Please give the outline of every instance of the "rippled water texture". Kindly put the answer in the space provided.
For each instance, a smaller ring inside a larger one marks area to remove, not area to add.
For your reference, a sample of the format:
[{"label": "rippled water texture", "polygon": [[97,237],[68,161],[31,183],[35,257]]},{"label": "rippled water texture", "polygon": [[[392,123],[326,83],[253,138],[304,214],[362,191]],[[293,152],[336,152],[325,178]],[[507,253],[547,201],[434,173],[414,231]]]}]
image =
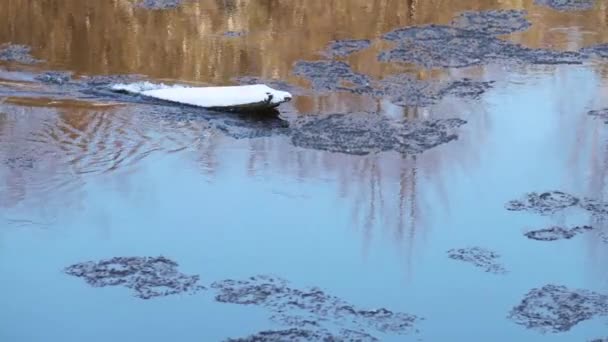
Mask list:
[{"label": "rippled water texture", "polygon": [[[183,0],[157,1],[1,0],[0,9],[0,283],[0,341],[262,341],[342,339],[346,341],[589,341],[605,339],[608,328],[608,123],[608,30],[606,1],[290,0]],[[108,84],[141,80],[190,85],[221,85],[263,82],[294,94],[294,100],[279,107],[279,113],[227,114],[164,104],[108,91]]]}]

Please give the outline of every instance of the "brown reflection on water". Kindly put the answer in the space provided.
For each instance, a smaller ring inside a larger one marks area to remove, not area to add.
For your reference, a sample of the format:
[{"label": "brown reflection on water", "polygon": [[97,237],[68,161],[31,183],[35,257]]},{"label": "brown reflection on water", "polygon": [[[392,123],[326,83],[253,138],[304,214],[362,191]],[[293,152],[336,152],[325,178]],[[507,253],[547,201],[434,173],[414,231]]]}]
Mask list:
[{"label": "brown reflection on water", "polygon": [[3,103],[11,104],[20,106],[35,107],[43,107],[66,108],[83,108],[87,109],[100,108],[106,108],[120,106],[123,104],[107,102],[101,102],[85,101],[69,99],[37,98],[39,97],[7,97],[3,99]]},{"label": "brown reflection on water", "polygon": [[[448,24],[458,12],[467,10],[504,9],[526,9],[533,24],[529,30],[512,35],[508,38],[526,45],[572,49],[598,42],[608,41],[607,11],[605,2],[599,2],[593,11],[565,13],[534,5],[534,0],[507,1],[489,0],[455,1],[445,0],[383,0],[377,1],[355,0],[295,0],[291,1],[207,0],[193,0],[174,10],[154,11],[134,6],[135,0],[80,1],[76,0],[5,0],[0,2],[0,43],[11,42],[32,45],[35,57],[49,61],[39,67],[47,69],[66,69],[81,74],[106,74],[127,73],[142,74],[158,80],[215,84],[227,84],[236,76],[253,75],[306,85],[305,81],[291,74],[295,61],[322,58],[319,54],[332,39],[365,38],[375,40],[371,48],[352,55],[347,60],[354,70],[379,78],[402,71],[416,71],[410,66],[380,63],[376,59],[378,52],[389,44],[377,39],[382,34],[398,27],[434,23]],[[341,93],[312,97],[298,97],[292,102],[299,112],[307,113],[375,110],[376,104],[364,98]],[[420,79],[446,79],[446,70],[417,73]],[[466,69],[470,76],[485,76],[488,66]],[[240,37],[225,37],[225,31],[242,31],[247,33]]]},{"label": "brown reflection on water", "polygon": [[[48,60],[50,68],[62,68],[85,74],[138,73],[152,77],[219,84],[228,82],[232,77],[250,74],[295,81],[291,73],[293,63],[300,59],[320,59],[318,53],[330,40],[348,38],[374,38],[397,27],[429,23],[448,23],[459,11],[501,8],[527,9],[533,25],[531,29],[512,38],[532,46],[555,46],[559,48],[574,48],[608,38],[605,2],[600,2],[594,11],[578,13],[563,13],[532,5],[534,0],[506,1],[478,0],[462,1],[440,0],[423,1],[385,0],[376,1],[358,0],[295,0],[291,1],[209,0],[189,1],[179,9],[164,11],[151,11],[133,6],[134,1],[120,0],[92,1],[68,0],[5,0],[0,3],[0,42],[11,42],[32,45],[34,56]],[[395,66],[376,62],[378,43],[371,49],[352,56],[349,60],[355,69],[374,76],[382,76],[395,71]],[[229,31],[247,31],[243,37],[225,37],[222,33]],[[572,27],[568,30],[555,30],[560,27]]]}]

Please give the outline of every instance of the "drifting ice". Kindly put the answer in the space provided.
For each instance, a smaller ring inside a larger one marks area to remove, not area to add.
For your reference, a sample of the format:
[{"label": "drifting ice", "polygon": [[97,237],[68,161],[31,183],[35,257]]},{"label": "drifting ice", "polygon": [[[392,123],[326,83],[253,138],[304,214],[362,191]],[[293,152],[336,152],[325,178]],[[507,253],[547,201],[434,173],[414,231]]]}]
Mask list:
[{"label": "drifting ice", "polygon": [[245,111],[269,109],[276,107],[282,103],[290,101],[292,97],[290,93],[274,89],[262,84],[237,86],[203,87],[168,86],[163,84],[155,84],[148,82],[139,82],[128,84],[116,84],[111,87],[112,90],[136,94],[161,100],[182,104],[195,106],[209,109],[235,111]]}]

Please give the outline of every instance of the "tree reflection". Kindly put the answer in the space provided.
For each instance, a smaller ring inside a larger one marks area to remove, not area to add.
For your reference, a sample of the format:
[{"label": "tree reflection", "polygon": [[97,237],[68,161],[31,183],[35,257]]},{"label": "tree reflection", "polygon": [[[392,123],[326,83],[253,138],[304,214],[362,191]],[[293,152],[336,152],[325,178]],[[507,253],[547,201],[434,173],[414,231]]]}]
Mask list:
[{"label": "tree reflection", "polygon": [[[333,39],[358,38],[374,39],[396,27],[432,23],[449,23],[456,13],[466,10],[479,10],[501,8],[527,9],[533,25],[528,31],[514,35],[512,39],[531,46],[553,46],[557,48],[570,49],[607,40],[606,5],[600,2],[595,10],[583,15],[572,15],[533,5],[533,0],[515,1],[479,0],[455,2],[450,0],[412,1],[390,0],[373,1],[359,0],[341,1],[337,0],[253,1],[244,0],[224,1],[207,0],[186,2],[184,6],[172,11],[151,11],[133,6],[135,0],[112,0],[96,2],[86,2],[75,0],[44,0],[32,2],[27,0],[5,0],[0,3],[0,15],[5,19],[0,25],[0,42],[24,43],[33,46],[36,57],[47,59],[53,68],[63,68],[86,74],[138,73],[157,78],[218,84],[228,83],[231,78],[248,74],[297,82],[291,71],[294,62],[303,59],[319,59],[318,53]],[[395,70],[395,66],[377,62],[375,56],[383,44],[378,42],[369,50],[353,56],[348,60],[355,70],[374,76],[379,76]],[[225,31],[242,31],[248,33],[244,37],[230,38],[222,36]],[[568,30],[556,31],[555,27],[568,27]]]}]

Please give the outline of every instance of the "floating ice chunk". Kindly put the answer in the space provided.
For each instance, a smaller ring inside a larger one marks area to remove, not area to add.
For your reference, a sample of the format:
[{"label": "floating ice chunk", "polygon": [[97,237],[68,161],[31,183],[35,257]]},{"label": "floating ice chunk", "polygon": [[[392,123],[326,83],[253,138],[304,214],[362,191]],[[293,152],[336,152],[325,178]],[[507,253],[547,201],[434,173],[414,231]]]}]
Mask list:
[{"label": "floating ice chunk", "polygon": [[290,93],[274,89],[262,84],[234,86],[208,87],[203,87],[169,86],[162,84],[155,84],[148,82],[140,82],[129,84],[116,84],[111,87],[112,90],[138,94],[153,98],[176,103],[212,109],[227,110],[256,110],[274,108],[282,103],[290,101],[292,97]]},{"label": "floating ice chunk", "polygon": [[177,88],[179,87],[156,89],[143,91],[142,95],[173,102],[209,108],[233,108],[266,107],[270,108],[275,107],[284,102],[291,100],[291,94],[287,92],[275,90],[265,85],[245,85],[243,86],[207,87]]}]

